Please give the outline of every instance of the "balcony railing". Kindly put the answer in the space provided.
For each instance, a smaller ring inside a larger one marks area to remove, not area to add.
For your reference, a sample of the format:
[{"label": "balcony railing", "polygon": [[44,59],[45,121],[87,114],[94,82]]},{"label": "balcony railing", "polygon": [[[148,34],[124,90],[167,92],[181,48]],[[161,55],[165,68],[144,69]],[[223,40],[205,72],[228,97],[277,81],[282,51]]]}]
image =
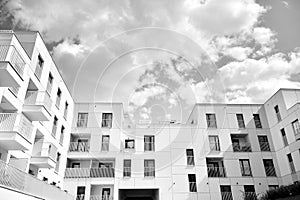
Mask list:
[{"label": "balcony railing", "polygon": [[13,68],[18,74],[21,77],[23,77],[25,65],[26,64],[25,62],[22,58],[19,53],[14,46],[10,45],[0,45],[0,62],[3,61],[9,61]]},{"label": "balcony railing", "polygon": [[0,131],[16,131],[23,137],[27,140],[30,141],[31,139],[33,127],[31,123],[23,114],[17,113],[0,113]]},{"label": "balcony railing", "polygon": [[270,151],[270,147],[268,142],[260,142],[259,145],[260,143],[260,147],[261,151]]},{"label": "balcony railing", "polygon": [[22,192],[32,194],[39,197],[43,197],[45,199],[68,200],[72,200],[73,198],[72,196],[62,191],[56,187],[49,185],[42,181],[14,167],[7,164],[2,161],[0,161],[0,185],[1,185],[15,189],[16,189]]},{"label": "balcony railing", "polygon": [[70,142],[69,151],[70,152],[88,152],[89,150],[89,142]]},{"label": "balcony railing", "polygon": [[50,113],[52,102],[48,93],[43,91],[27,91],[27,92],[24,104],[27,105],[40,105],[44,106],[46,110]]},{"label": "balcony railing", "polygon": [[271,167],[265,167],[266,176],[276,177],[276,172],[274,167],[273,166]]},{"label": "balcony railing", "polygon": [[189,182],[189,188],[190,192],[197,192],[197,187],[196,182]]},{"label": "balcony railing", "polygon": [[233,148],[233,151],[236,152],[249,152],[253,151],[251,149],[251,144],[249,143],[245,143],[241,144],[232,144]]},{"label": "balcony railing", "polygon": [[113,196],[111,195],[91,195],[90,198],[90,200],[113,200]]},{"label": "balcony railing", "polygon": [[257,200],[257,196],[255,192],[245,192],[244,197],[245,195],[244,200]]},{"label": "balcony railing", "polygon": [[221,192],[222,200],[233,200],[233,197],[231,192]]},{"label": "balcony railing", "polygon": [[110,178],[115,176],[114,169],[115,168],[67,168],[65,172],[65,178],[103,178]]},{"label": "balcony railing", "polygon": [[226,177],[226,175],[225,168],[223,167],[208,167],[210,166],[207,167],[208,173],[208,177]]}]

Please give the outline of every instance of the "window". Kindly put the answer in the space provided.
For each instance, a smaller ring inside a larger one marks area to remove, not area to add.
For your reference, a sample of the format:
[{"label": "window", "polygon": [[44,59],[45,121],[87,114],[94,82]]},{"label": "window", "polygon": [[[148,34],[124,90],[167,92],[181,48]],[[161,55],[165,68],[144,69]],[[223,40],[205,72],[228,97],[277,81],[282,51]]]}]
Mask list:
[{"label": "window", "polygon": [[258,136],[258,139],[261,151],[270,151],[270,145],[269,147],[268,137],[266,136]]},{"label": "window", "polygon": [[276,173],[274,165],[272,159],[263,159],[263,162],[265,170],[266,176],[271,177],[269,176],[273,177],[276,176]]},{"label": "window", "polygon": [[104,151],[109,151],[109,144],[110,136],[106,135],[103,135],[102,138],[102,143],[101,150]]},{"label": "window", "polygon": [[63,144],[64,136],[65,128],[66,127],[62,126],[61,129],[60,141],[59,142],[62,146]]},{"label": "window", "polygon": [[80,168],[80,163],[72,163],[72,168]]},{"label": "window", "polygon": [[58,88],[56,102],[56,107],[59,108],[61,99],[61,95],[62,93],[60,89],[61,88]]},{"label": "window", "polygon": [[46,90],[50,96],[52,89],[53,81],[53,77],[51,73],[49,73],[47,86]]},{"label": "window", "polygon": [[112,199],[110,195],[111,191],[111,189],[109,188],[102,188],[102,200],[107,200]]},{"label": "window", "polygon": [[257,128],[262,128],[262,126],[259,114],[253,114],[253,117],[256,129]]},{"label": "window", "polygon": [[111,113],[102,113],[102,127],[105,128],[111,128],[112,126],[112,120],[113,114]]},{"label": "window", "polygon": [[281,133],[283,141],[284,146],[287,146],[288,144],[288,143],[286,135],[284,128],[283,128],[279,131],[281,131]]},{"label": "window", "polygon": [[55,115],[53,122],[52,131],[52,136],[55,137],[56,137],[57,127],[58,119]]},{"label": "window", "polygon": [[155,142],[154,136],[144,136],[144,151],[154,151],[155,145],[154,146]]},{"label": "window", "polygon": [[207,127],[210,128],[217,128],[217,125],[216,118],[215,114],[206,114]]},{"label": "window", "polygon": [[154,177],[155,175],[155,160],[144,160],[144,176],[147,177]]},{"label": "window", "polygon": [[134,139],[126,139],[125,142],[125,149],[134,149],[135,147],[135,143]]},{"label": "window", "polygon": [[275,112],[278,122],[281,121],[281,116],[278,105],[277,104],[274,108]]},{"label": "window", "polygon": [[85,198],[85,186],[78,186],[77,189],[77,193],[76,200],[84,200]]},{"label": "window", "polygon": [[293,161],[292,155],[291,154],[287,154],[288,161],[290,166],[291,173],[295,173],[296,171],[295,172],[295,167]]},{"label": "window", "polygon": [[230,185],[225,185],[227,186],[223,185],[220,185],[221,194],[222,198],[222,200],[233,200],[233,198]]},{"label": "window", "polygon": [[220,151],[219,139],[218,136],[209,136],[209,140],[210,148],[211,151]]},{"label": "window", "polygon": [[78,127],[87,127],[88,117],[88,113],[78,113],[77,126]]},{"label": "window", "polygon": [[250,163],[251,162],[247,159],[241,159],[240,161],[239,159],[240,165],[242,176],[252,176],[251,168]]},{"label": "window", "polygon": [[194,166],[195,165],[194,160],[194,156],[193,149],[186,149],[187,163],[187,165],[192,166]]},{"label": "window", "polygon": [[252,185],[244,185],[245,196],[244,199],[255,200],[257,199],[254,186]]},{"label": "window", "polygon": [[56,161],[56,165],[55,170],[57,173],[59,170],[60,162],[61,154],[59,153],[57,153]]},{"label": "window", "polygon": [[296,135],[300,134],[300,125],[298,119],[296,119],[296,120],[292,122],[292,125],[295,136]]},{"label": "window", "polygon": [[269,190],[274,190],[280,187],[278,186],[280,185],[269,185],[268,188],[269,186]]},{"label": "window", "polygon": [[37,64],[35,70],[35,74],[38,79],[42,78],[41,77],[43,67],[44,63],[44,61],[40,54],[38,56]]},{"label": "window", "polygon": [[238,125],[239,128],[244,129],[245,128],[244,117],[243,119],[243,114],[236,114]]},{"label": "window", "polygon": [[68,102],[65,102],[64,116],[65,119],[67,119],[68,111],[68,106],[69,106]]},{"label": "window", "polygon": [[123,176],[126,177],[131,177],[131,160],[127,159],[125,161],[124,159],[123,170]]},{"label": "window", "polygon": [[197,192],[196,177],[196,175],[194,174],[188,174],[189,187],[189,191],[192,192]]}]

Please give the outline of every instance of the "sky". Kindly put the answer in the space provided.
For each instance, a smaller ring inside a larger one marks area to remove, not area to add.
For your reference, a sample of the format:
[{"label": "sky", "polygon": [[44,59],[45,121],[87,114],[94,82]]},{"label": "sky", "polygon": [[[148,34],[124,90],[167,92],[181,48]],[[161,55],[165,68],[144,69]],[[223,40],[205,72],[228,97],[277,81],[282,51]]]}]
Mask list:
[{"label": "sky", "polygon": [[0,29],[27,30],[36,30],[41,33],[53,58],[76,102],[122,102],[126,113],[136,123],[167,121],[172,120],[185,122],[195,103],[262,103],[280,88],[300,88],[300,11],[300,1],[296,0],[192,0],[113,0],[79,0],[75,1],[67,0],[40,1],[28,0],[4,0],[0,5]]}]

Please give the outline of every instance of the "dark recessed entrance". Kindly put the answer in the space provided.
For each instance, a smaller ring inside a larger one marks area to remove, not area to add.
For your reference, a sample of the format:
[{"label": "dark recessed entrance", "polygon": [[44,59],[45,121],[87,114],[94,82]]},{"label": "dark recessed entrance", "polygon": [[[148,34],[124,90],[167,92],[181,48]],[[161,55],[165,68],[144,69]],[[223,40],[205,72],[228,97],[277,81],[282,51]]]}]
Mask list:
[{"label": "dark recessed entrance", "polygon": [[119,189],[119,200],[159,200],[159,190],[157,189]]}]

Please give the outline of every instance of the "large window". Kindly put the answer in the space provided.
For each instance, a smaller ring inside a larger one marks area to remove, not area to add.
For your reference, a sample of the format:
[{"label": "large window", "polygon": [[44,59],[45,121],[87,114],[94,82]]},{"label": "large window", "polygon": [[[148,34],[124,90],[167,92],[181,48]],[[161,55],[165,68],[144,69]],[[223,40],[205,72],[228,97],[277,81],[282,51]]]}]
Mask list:
[{"label": "large window", "polygon": [[216,116],[215,114],[207,113],[206,115],[207,127],[210,128],[217,128]]},{"label": "large window", "polygon": [[243,119],[243,114],[236,114],[238,125],[239,128],[244,129],[245,128],[244,117]]},{"label": "large window", "polygon": [[111,113],[102,113],[102,128],[111,128],[112,126],[112,122],[113,114]]},{"label": "large window", "polygon": [[77,123],[77,127],[87,127],[88,117],[88,113],[78,113]]},{"label": "large window", "polygon": [[192,166],[194,166],[195,165],[194,160],[194,156],[193,149],[186,149],[187,163],[187,165]]},{"label": "large window", "polygon": [[290,166],[291,173],[295,173],[296,172],[295,167],[293,161],[292,155],[291,154],[287,154],[288,161]]},{"label": "large window", "polygon": [[229,185],[220,185],[221,194],[222,198],[222,200],[233,200],[233,198],[231,190],[231,186]]},{"label": "large window", "polygon": [[61,92],[60,88],[58,88],[56,102],[56,107],[59,108],[60,106],[62,92]]},{"label": "large window", "polygon": [[284,146],[287,146],[288,144],[287,137],[286,136],[285,129],[283,128],[279,131],[281,131],[282,138]]},{"label": "large window", "polygon": [[240,164],[240,165],[242,176],[252,176],[251,168],[249,159],[241,159],[239,160]]},{"label": "large window", "polygon": [[281,117],[280,110],[279,112],[279,107],[277,104],[274,108],[275,112],[278,122],[281,121],[282,118]]},{"label": "large window", "polygon": [[220,151],[220,147],[219,140],[218,136],[209,136],[209,140],[210,148],[211,151]]},{"label": "large window", "polygon": [[197,192],[196,177],[196,175],[194,174],[188,174],[189,187],[189,191],[192,192]]},{"label": "large window", "polygon": [[276,173],[275,168],[273,162],[273,160],[271,159],[263,159],[263,162],[265,170],[266,176],[276,176]]},{"label": "large window", "polygon": [[299,121],[297,118],[296,120],[292,122],[292,125],[295,136],[296,135],[300,134],[300,126]]},{"label": "large window", "polygon": [[254,185],[244,185],[244,189],[245,193],[244,195],[245,195],[244,199],[247,200],[256,200],[257,198],[255,191]]},{"label": "large window", "polygon": [[145,134],[144,139],[144,151],[154,151],[155,147],[155,141],[154,136],[146,136]]},{"label": "large window", "polygon": [[85,186],[78,186],[77,189],[77,193],[76,200],[84,200],[85,198]]},{"label": "large window", "polygon": [[253,114],[253,117],[256,129],[257,128],[262,128],[262,126],[259,114]]},{"label": "large window", "polygon": [[123,165],[123,176],[126,177],[131,177],[131,160],[127,159],[125,159]]},{"label": "large window", "polygon": [[144,176],[147,177],[154,177],[155,175],[155,160],[144,160]]},{"label": "large window", "polygon": [[109,147],[110,137],[109,135],[103,135],[102,138],[102,143],[101,150],[104,151],[109,151]]},{"label": "large window", "polygon": [[266,136],[258,136],[258,139],[261,151],[270,151],[270,145],[269,147],[268,137]]}]

